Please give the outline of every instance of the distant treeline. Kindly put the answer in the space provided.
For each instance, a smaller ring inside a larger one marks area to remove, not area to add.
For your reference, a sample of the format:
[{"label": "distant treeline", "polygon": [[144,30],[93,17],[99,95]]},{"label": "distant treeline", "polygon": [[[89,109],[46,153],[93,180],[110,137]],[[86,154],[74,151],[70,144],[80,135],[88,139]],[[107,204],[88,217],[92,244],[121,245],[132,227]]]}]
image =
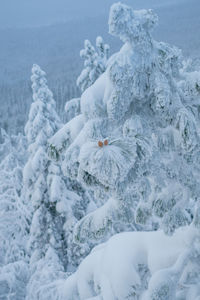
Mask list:
[{"label": "distant treeline", "polygon": [[[111,45],[111,53],[116,51],[120,46],[118,40],[111,37],[108,33],[107,19],[103,16],[98,18],[91,18],[84,21],[77,21],[38,28],[16,29],[10,29],[0,30],[0,125],[10,133],[22,132],[25,123],[32,99],[30,85],[30,71],[34,62],[38,64],[47,72],[48,85],[53,92],[57,105],[57,110],[64,122],[64,116],[63,112],[64,104],[71,98],[79,96],[80,92],[76,85],[76,80],[83,67],[83,62],[79,56],[79,52],[83,47],[84,39],[89,39],[94,45],[96,36],[100,35]],[[197,6],[200,7],[196,0],[189,2],[181,3],[181,8],[178,4],[173,6],[173,10],[168,7],[160,8],[156,11],[160,17],[160,23],[159,27],[154,35],[156,39],[160,40],[164,39],[168,42],[173,44],[183,49],[185,55],[193,57],[198,57],[200,52],[200,41],[197,33],[200,29],[200,21]],[[195,5],[191,5],[194,1]]]}]

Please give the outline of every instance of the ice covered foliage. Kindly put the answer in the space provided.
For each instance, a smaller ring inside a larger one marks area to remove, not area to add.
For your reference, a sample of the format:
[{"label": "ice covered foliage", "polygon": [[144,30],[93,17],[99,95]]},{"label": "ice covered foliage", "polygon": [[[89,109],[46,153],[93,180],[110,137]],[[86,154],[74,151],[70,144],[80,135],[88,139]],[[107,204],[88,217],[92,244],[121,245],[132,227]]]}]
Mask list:
[{"label": "ice covered foliage", "polygon": [[94,299],[111,300],[117,299],[122,300],[126,299],[157,300],[173,300],[177,299],[188,300],[197,300],[199,295],[199,270],[200,266],[199,261],[200,253],[199,232],[199,228],[192,224],[190,226],[179,228],[172,237],[165,235],[163,231],[139,232],[131,232],[121,233],[114,236],[105,243],[94,248],[90,254],[80,265],[77,271],[67,279],[62,289],[63,295],[63,299]]},{"label": "ice covered foliage", "polygon": [[0,298],[6,300],[20,300],[25,299],[26,291],[26,286],[28,279],[29,273],[28,264],[21,260],[22,261],[17,261],[6,265],[2,267],[0,267]]},{"label": "ice covered foliage", "polygon": [[0,133],[0,160],[2,161],[4,157],[8,154],[11,144],[11,140],[9,135],[7,133],[3,128],[1,128]]},{"label": "ice covered foliage", "polygon": [[29,118],[27,123],[25,127],[25,132],[29,146],[28,145],[29,158],[27,163],[24,169],[24,184],[27,192],[26,199],[30,198],[32,205],[36,208],[41,203],[45,189],[45,170],[46,172],[48,167],[47,144],[47,140],[60,128],[61,124],[59,119],[55,110],[55,102],[53,96],[51,92],[48,88],[46,79],[45,74],[38,65],[33,65],[31,78],[32,82],[33,98],[33,102],[30,109]]},{"label": "ice covered foliage", "polygon": [[[83,218],[87,211],[89,211],[94,205],[95,209],[97,207],[93,204],[91,193],[87,192],[81,185],[77,180],[73,180],[68,177],[64,176],[61,167],[63,163],[62,158],[62,153],[69,144],[75,133],[80,131],[81,127],[78,123],[78,118],[74,118],[71,123],[69,122],[60,129],[49,141],[49,149],[51,149],[49,156],[54,163],[56,162],[59,167],[59,176],[54,177],[54,182],[52,186],[53,187],[52,192],[52,196],[56,201],[56,211],[62,215],[64,222],[63,227],[64,233],[64,237],[66,245],[65,253],[67,260],[67,270],[73,270],[80,263],[84,256],[89,253],[90,247],[87,242],[82,244],[77,243],[73,238],[73,229],[75,225],[79,220]],[[66,138],[68,140],[66,143]]]},{"label": "ice covered foliage", "polygon": [[109,50],[109,45],[105,44],[102,38],[103,37],[98,36],[96,39],[96,49],[94,48],[89,40],[85,40],[84,45],[84,50],[83,48],[80,52],[80,56],[84,59],[84,68],[77,80],[77,86],[81,89],[82,93],[85,90],[94,83],[99,76],[105,71],[108,58]]},{"label": "ice covered foliage", "polygon": [[83,253],[87,254],[89,250],[87,246],[74,246],[71,236],[71,232],[74,224],[77,220],[83,217],[83,211],[88,202],[85,193],[79,184],[63,176],[59,158],[54,151],[54,145],[49,143],[50,138],[57,130],[63,132],[65,131],[55,111],[55,103],[51,93],[48,88],[44,73],[39,67],[34,65],[32,71],[33,103],[31,107],[28,121],[25,130],[29,144],[29,158],[24,170],[24,197],[30,206],[31,214],[31,221],[29,241],[28,240],[27,247],[30,258],[30,275],[27,287],[27,292],[26,299],[57,299],[59,294],[59,288],[56,283],[56,280],[65,278],[67,276],[65,272],[69,269],[73,270],[80,260]]},{"label": "ice covered foliage", "polygon": [[[45,299],[39,292],[43,285],[47,284],[49,280],[53,280],[57,270],[63,271],[63,266],[67,256],[64,253],[65,243],[63,235],[63,228],[64,220],[61,214],[58,213],[56,209],[57,202],[62,199],[65,192],[65,184],[62,180],[62,174],[59,165],[49,159],[48,154],[48,140],[61,126],[60,120],[55,110],[55,102],[52,94],[48,87],[44,72],[37,65],[33,65],[31,78],[32,82],[33,98],[28,121],[25,127],[25,131],[29,145],[28,147],[29,157],[24,169],[23,176],[24,186],[23,195],[31,213],[30,222],[31,222],[29,238],[27,245],[28,252],[30,257],[30,276],[27,293],[27,299]],[[38,281],[39,274],[43,274],[43,282]],[[47,275],[45,272],[48,265],[50,269]]]},{"label": "ice covered foliage", "polygon": [[75,117],[80,114],[80,98],[75,98],[73,99],[72,99],[68,101],[67,102],[65,106],[66,117],[67,121],[69,121]]},{"label": "ice covered foliage", "polygon": [[[167,44],[153,40],[151,33],[157,22],[157,17],[152,10],[135,11],[124,4],[118,3],[112,5],[109,20],[109,32],[113,35],[119,37],[124,43],[119,52],[109,58],[106,69],[91,86],[84,91],[80,100],[80,114],[72,119],[52,137],[51,142],[61,163],[64,174],[73,180],[78,181],[87,189],[93,191],[95,205],[74,227],[74,243],[99,243],[102,239],[105,243],[98,246],[81,264],[77,271],[67,281],[63,291],[63,298],[72,299],[94,299],[109,300],[113,299],[168,300],[197,300],[199,295],[199,218],[199,208],[195,211],[195,207],[199,200],[199,115],[198,70],[190,70],[185,67],[180,50]],[[120,234],[105,242],[111,235],[119,231],[141,231]]]},{"label": "ice covered foliage", "polygon": [[25,295],[25,288],[28,277],[28,268],[26,250],[26,245],[28,237],[28,221],[27,223],[28,210],[21,196],[22,188],[22,172],[26,158],[26,139],[20,134],[17,136],[8,136],[5,131],[1,133],[4,138],[4,142],[0,146],[3,151],[3,153],[0,165],[0,299],[15,299],[17,300],[24,299]]},{"label": "ice covered foliage", "polygon": [[[84,190],[78,182],[72,181],[68,178],[64,177],[61,168],[59,164],[57,164],[57,171],[53,173],[49,170],[48,180],[49,184],[49,196],[51,201],[55,203],[55,207],[56,213],[60,215],[62,219],[61,227],[56,229],[62,233],[63,245],[64,246],[62,256],[63,254],[65,270],[73,270],[79,264],[82,259],[82,257],[88,254],[90,249],[87,243],[80,245],[75,243],[72,236],[73,228],[77,221],[81,219],[85,214],[87,206],[89,202],[90,197],[89,193],[85,192]],[[54,223],[51,227],[55,227]]]},{"label": "ice covered foliage", "polygon": [[198,103],[198,101],[200,94],[200,65],[199,61],[194,61],[194,63],[191,59],[187,59],[189,60],[184,61],[181,71],[182,79],[179,84],[180,84],[180,88],[182,89],[187,100],[188,101],[194,105]]},{"label": "ice covered foliage", "polygon": [[5,157],[2,161],[0,165],[0,210],[1,222],[0,229],[1,245],[0,249],[1,253],[0,258],[0,264],[7,264],[14,261],[24,258],[25,247],[25,243],[27,235],[27,231],[28,225],[26,221],[27,210],[23,202],[21,197],[22,185],[22,172],[24,164],[24,160],[26,156],[26,142],[23,136],[19,135],[20,136],[13,136],[9,138],[10,142],[10,146],[8,151]]},{"label": "ice covered foliage", "polygon": [[82,114],[79,114],[64,125],[53,137],[49,139],[49,151],[50,157],[55,158],[53,159],[59,160],[62,156],[62,154],[66,148],[70,147],[69,146],[77,136],[81,130],[84,125],[84,118]]},{"label": "ice covered foliage", "polygon": [[[73,238],[73,229],[78,220],[83,218],[87,211],[89,211],[96,206],[93,202],[91,193],[86,191],[78,181],[64,175],[62,170],[64,150],[70,145],[80,131],[84,124],[84,119],[82,115],[78,115],[73,118],[65,125],[48,141],[49,145],[49,149],[48,153],[52,163],[56,163],[59,168],[59,176],[54,177],[54,181],[53,186],[56,187],[52,189],[52,196],[56,199],[56,211],[63,216],[64,223],[63,227],[64,233],[64,238],[66,246],[65,253],[67,260],[66,266],[67,270],[74,270],[88,253],[92,246],[86,242],[82,244],[77,243]],[[73,99],[68,103],[75,101],[80,99]]]},{"label": "ice covered foliage", "polygon": [[61,126],[59,118],[55,110],[55,102],[52,93],[49,89],[47,85],[46,75],[44,71],[37,65],[33,65],[31,79],[32,83],[33,97],[33,102],[30,111],[28,121],[25,127],[25,132],[29,145],[29,153],[37,152],[36,151],[35,147],[42,146],[46,144],[46,140],[54,134],[57,129]]},{"label": "ice covered foliage", "polygon": [[197,183],[199,179],[198,156],[198,144],[199,140],[198,129],[199,120],[196,115],[197,106],[191,105],[180,87],[186,76],[182,69],[182,58],[180,50],[167,44],[154,41],[150,34],[157,22],[157,17],[152,10],[133,11],[133,9],[118,2],[111,7],[109,22],[109,32],[122,40],[124,44],[120,51],[112,56],[108,61],[106,70],[92,85],[83,92],[80,101],[80,114],[68,122],[51,140],[57,155],[65,159],[62,164],[63,172],[71,178],[79,181],[87,189],[94,191],[98,209],[85,216],[75,227],[75,236],[79,241],[100,239],[106,236],[122,230],[140,228],[136,223],[147,229],[155,229],[160,226],[170,235],[177,227],[186,225],[192,221],[193,209],[193,203],[198,199],[199,189]]},{"label": "ice covered foliage", "polygon": [[50,299],[48,300],[62,299],[59,298],[60,290],[59,292],[60,287],[57,283],[58,280],[66,279],[68,274],[64,272],[64,268],[59,258],[53,248],[49,247],[43,258],[38,261],[36,268],[29,281],[27,287],[26,299],[29,300],[29,299],[33,300],[38,299],[45,300]]}]

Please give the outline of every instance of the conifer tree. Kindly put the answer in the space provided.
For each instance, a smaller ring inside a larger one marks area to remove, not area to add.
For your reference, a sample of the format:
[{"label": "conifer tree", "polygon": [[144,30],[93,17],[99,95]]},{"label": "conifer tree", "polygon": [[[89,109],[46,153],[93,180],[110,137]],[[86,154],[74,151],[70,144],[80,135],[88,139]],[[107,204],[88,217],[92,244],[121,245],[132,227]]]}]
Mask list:
[{"label": "conifer tree", "polygon": [[[89,253],[89,248],[85,246],[81,246],[73,245],[73,241],[69,246],[69,241],[71,241],[72,229],[75,221],[83,216],[82,210],[88,204],[87,196],[79,184],[64,177],[61,168],[59,158],[55,153],[53,145],[49,143],[53,134],[58,130],[58,132],[62,131],[62,125],[55,111],[55,103],[53,99],[52,94],[48,88],[45,74],[38,65],[33,65],[32,74],[33,103],[30,110],[29,119],[26,125],[25,130],[29,144],[29,158],[24,170],[24,174],[25,196],[32,206],[32,214],[30,232],[30,237],[28,243],[28,248],[30,256],[30,277],[27,289],[27,299],[55,299],[59,294],[59,289],[56,283],[57,279],[65,278],[67,275],[66,271],[74,269],[81,259],[82,253]],[[49,284],[52,284],[51,291],[49,289]]]},{"label": "conifer tree", "polygon": [[[198,174],[192,184],[190,180],[192,169],[199,174],[197,161],[198,157],[198,120],[195,106],[188,102],[179,86],[186,82],[181,74],[182,57],[180,50],[165,43],[157,42],[152,39],[151,32],[153,28],[157,23],[157,17],[151,10],[133,11],[130,7],[115,4],[110,11],[109,30],[112,35],[119,37],[124,43],[122,49],[111,57],[106,70],[91,87],[82,94],[80,102],[81,114],[69,122],[65,128],[71,128],[70,124],[79,120],[81,130],[76,132],[73,138],[65,139],[65,162],[62,169],[68,176],[76,178],[87,188],[92,190],[96,193],[103,195],[104,205],[82,219],[76,227],[76,236],[79,240],[104,238],[107,233],[123,230],[127,228],[135,230],[136,228],[155,229],[161,226],[167,234],[172,234],[177,227],[192,223],[193,204],[198,198]],[[187,168],[189,160],[192,168]],[[190,202],[185,201],[189,194]]]},{"label": "conifer tree", "polygon": [[28,258],[26,254],[26,245],[28,237],[28,224],[27,220],[28,210],[21,196],[22,190],[22,173],[26,157],[26,139],[20,134],[17,136],[9,136],[6,132],[2,130],[2,135],[4,138],[4,142],[0,146],[2,151],[0,167],[0,299],[15,299],[17,300],[24,299],[26,284],[28,280]]},{"label": "conifer tree", "polygon": [[68,122],[72,119],[80,114],[80,98],[76,98],[72,99],[66,102],[65,108],[66,118],[67,122]]},{"label": "conifer tree", "polygon": [[77,86],[81,89],[82,93],[85,90],[94,83],[99,76],[105,71],[108,58],[109,50],[109,45],[104,43],[102,37],[98,36],[96,39],[96,51],[89,40],[85,40],[84,45],[84,50],[83,48],[80,52],[80,56],[84,59],[84,68],[77,80]]},{"label": "conifer tree", "polygon": [[[88,214],[75,225],[74,239],[80,242],[88,240],[98,243],[117,232],[128,230],[151,231],[116,235],[107,242],[96,247],[81,264],[77,271],[67,281],[65,288],[65,297],[80,299],[162,299],[189,299],[190,295],[198,295],[199,286],[194,274],[198,273],[199,265],[196,258],[199,257],[199,214],[195,210],[195,204],[199,205],[199,127],[198,104],[200,95],[198,89],[198,74],[185,69],[180,50],[167,44],[153,40],[151,33],[157,22],[157,15],[151,10],[134,11],[129,7],[118,2],[111,7],[109,22],[109,32],[122,40],[124,44],[120,51],[109,59],[105,72],[87,89],[83,93],[80,100],[81,113],[79,117],[82,123],[81,130],[70,138],[73,119],[65,125],[69,132],[64,148],[60,147],[60,152],[64,155],[63,170],[67,176],[79,181],[85,188],[105,196],[100,206]],[[185,275],[186,286],[190,281],[191,274],[195,287],[181,287],[181,281]],[[173,263],[164,251],[165,246],[170,255],[174,255]],[[192,260],[197,264],[195,268],[192,264]],[[133,258],[134,248],[137,254]],[[154,245],[159,245],[155,250]],[[177,242],[179,247],[174,246]]]},{"label": "conifer tree", "polygon": [[[27,290],[27,299],[35,299],[41,296],[41,290],[45,290],[45,284],[54,279],[56,272],[64,272],[64,266],[65,257],[63,252],[64,248],[63,229],[63,219],[61,215],[56,212],[56,204],[57,198],[54,197],[56,193],[56,183],[59,179],[59,166],[49,160],[48,155],[48,140],[61,126],[60,120],[55,110],[55,102],[52,93],[48,88],[45,73],[38,65],[33,65],[31,78],[33,94],[33,102],[30,110],[28,122],[25,127],[25,131],[28,142],[28,146],[29,158],[23,172],[24,184],[24,195],[31,211],[31,218],[30,235],[28,243],[28,249],[30,257],[30,278]],[[43,277],[43,281],[38,283],[38,277],[40,273]],[[44,276],[45,269],[49,268],[48,276]]]}]

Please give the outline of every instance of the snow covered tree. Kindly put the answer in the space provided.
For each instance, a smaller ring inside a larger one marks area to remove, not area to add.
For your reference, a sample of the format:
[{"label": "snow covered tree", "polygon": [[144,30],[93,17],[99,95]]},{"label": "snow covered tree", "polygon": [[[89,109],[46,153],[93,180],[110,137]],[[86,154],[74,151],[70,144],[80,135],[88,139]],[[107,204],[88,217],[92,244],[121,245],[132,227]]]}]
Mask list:
[{"label": "snow covered tree", "polygon": [[1,128],[0,133],[0,156],[1,162],[5,156],[9,153],[11,145],[11,139],[9,135],[7,133],[3,128]]},{"label": "snow covered tree", "polygon": [[[66,278],[68,270],[74,270],[76,265],[80,262],[81,257],[84,252],[88,253],[90,249],[86,245],[82,246],[71,243],[72,229],[75,222],[79,219],[83,217],[82,211],[88,202],[87,195],[78,183],[64,177],[61,168],[59,159],[54,150],[54,146],[49,141],[52,135],[57,131],[63,131],[62,125],[55,111],[55,103],[53,99],[52,94],[48,88],[45,74],[38,65],[33,65],[32,74],[33,103],[30,110],[29,119],[25,127],[25,131],[29,144],[29,158],[24,170],[24,196],[31,206],[31,218],[30,237],[28,243],[28,248],[30,256],[30,276],[27,288],[26,299],[55,299],[60,292],[55,280],[59,279]],[[51,292],[49,288],[50,283],[52,285]]]},{"label": "snow covered tree", "polygon": [[[116,235],[109,241],[96,247],[81,264],[79,270],[68,279],[64,288],[64,297],[68,299],[152,299],[189,299],[192,294],[197,297],[200,285],[194,279],[199,269],[199,234],[198,223],[199,217],[195,212],[195,204],[199,202],[199,118],[198,74],[185,69],[180,50],[167,44],[153,40],[151,33],[157,22],[157,15],[151,10],[135,11],[124,4],[118,3],[111,7],[109,22],[109,32],[122,40],[124,44],[119,52],[115,54],[108,60],[106,69],[92,85],[83,92],[80,101],[80,114],[65,125],[53,138],[54,150],[63,161],[62,166],[63,172],[72,179],[77,180],[87,189],[94,191],[97,209],[93,208],[90,212],[76,224],[74,231],[74,241],[98,243],[117,232],[146,230],[152,232],[133,232]],[[190,280],[190,274],[195,286],[187,287],[181,284],[184,275],[186,285]],[[195,260],[196,268],[192,265]],[[165,251],[170,253],[170,258]],[[134,268],[130,267],[135,263]]]},{"label": "snow covered tree", "polygon": [[[31,223],[30,230],[30,235],[28,243],[28,249],[30,257],[30,269],[31,275],[27,289],[27,299],[44,299],[39,297],[46,284],[54,278],[58,272],[63,275],[65,258],[64,252],[63,223],[63,217],[56,211],[56,206],[59,195],[57,192],[57,185],[59,183],[60,193],[65,192],[61,189],[62,182],[60,176],[60,168],[55,163],[51,162],[48,156],[48,140],[61,126],[60,120],[55,110],[55,102],[52,93],[48,88],[45,73],[38,65],[33,65],[31,78],[32,82],[33,98],[28,121],[25,127],[25,131],[29,146],[28,145],[29,159],[25,166],[23,174],[24,184],[24,196],[30,208],[31,214],[30,219]],[[43,282],[38,281],[39,273],[43,278]],[[50,268],[48,273],[45,277],[46,268]]]},{"label": "snow covered tree", "polygon": [[104,43],[102,37],[98,36],[96,39],[96,51],[89,40],[85,40],[84,45],[84,50],[83,48],[80,52],[80,56],[84,59],[84,68],[77,80],[77,85],[81,90],[82,92],[94,83],[99,76],[105,71],[109,52],[109,45]]},{"label": "snow covered tree", "polygon": [[80,98],[75,98],[73,99],[72,99],[66,102],[65,109],[66,114],[66,118],[67,122],[68,122],[75,117],[80,114]]},{"label": "snow covered tree", "polygon": [[70,123],[70,121],[59,130],[53,137],[49,139],[49,157],[54,164],[56,162],[59,167],[60,176],[56,178],[54,176],[55,184],[51,186],[55,186],[55,189],[52,190],[53,194],[50,196],[57,199],[56,209],[58,213],[62,215],[65,221],[63,228],[64,232],[64,236],[66,243],[66,250],[65,250],[67,258],[67,270],[71,271],[75,269],[86,255],[88,254],[92,246],[86,242],[82,244],[77,243],[73,238],[73,230],[75,225],[79,220],[83,218],[85,214],[96,207],[93,201],[93,195],[85,190],[77,180],[70,179],[70,177],[64,175],[61,169],[63,162],[62,153],[76,134],[76,132],[80,131],[82,124],[81,120],[81,116],[76,116]]},{"label": "snow covered tree", "polygon": [[29,272],[28,263],[23,260],[19,260],[21,261],[16,261],[0,267],[0,298],[6,300],[10,299],[15,300],[20,300],[25,299],[26,293],[26,285],[28,281],[29,276]]},{"label": "snow covered tree", "polygon": [[15,299],[17,300],[24,299],[25,295],[25,289],[28,278],[28,258],[26,254],[26,245],[28,237],[28,224],[27,219],[28,211],[21,196],[22,188],[22,172],[26,158],[26,139],[20,134],[17,136],[8,136],[5,131],[1,131],[5,141],[0,146],[2,151],[0,167],[0,248],[0,299]]},{"label": "snow covered tree", "polygon": [[[80,53],[85,62],[85,67],[78,79],[77,84],[83,93],[81,97],[70,100],[65,107],[67,122],[63,127],[56,112],[53,96],[47,85],[46,74],[38,65],[32,65],[32,81],[33,99],[25,132],[28,143],[28,160],[25,166],[26,156],[26,140],[22,135],[9,137],[3,130],[0,139],[6,139],[0,148],[0,298],[20,300],[51,299],[93,299],[110,300],[114,299],[167,300],[198,300],[200,293],[200,235],[200,202],[199,133],[200,67],[183,60],[180,50],[165,43],[155,41],[152,37],[152,31],[157,23],[157,15],[151,10],[136,11],[123,4],[117,3],[112,5],[109,20],[109,32],[122,40],[124,44],[120,50],[108,59],[108,47],[99,36],[96,41],[96,50],[87,39],[84,48]],[[90,254],[86,257],[93,246],[98,244]]]},{"label": "snow covered tree", "polygon": [[5,143],[8,144],[9,139],[9,148],[7,148],[7,153],[2,161],[0,165],[0,182],[1,180],[0,189],[1,224],[0,236],[1,234],[1,254],[0,258],[1,264],[7,264],[25,257],[25,244],[27,233],[27,229],[28,225],[26,221],[26,214],[27,216],[26,208],[21,198],[22,184],[22,172],[26,155],[26,141],[24,137],[20,134],[17,136],[10,136],[6,135],[6,139]]},{"label": "snow covered tree", "polygon": [[[146,29],[150,29],[157,20],[155,15],[150,11],[143,11],[139,14],[134,15],[133,11],[125,6],[116,6],[125,9],[120,18],[126,18],[126,10],[128,11],[129,23],[134,16],[136,23],[132,22],[135,28],[130,28],[128,34],[124,31],[123,39],[128,39],[121,51],[110,58],[107,69],[92,86],[83,93],[81,99],[81,115],[76,118],[76,123],[82,130],[73,135],[73,139],[65,139],[65,165],[62,167],[67,175],[76,178],[86,187],[101,195],[103,206],[85,217],[76,227],[76,236],[79,241],[89,238],[95,240],[100,238],[104,238],[107,233],[121,231],[122,227],[128,229],[136,229],[134,213],[138,200],[139,189],[144,187],[144,182],[147,182],[145,186],[148,186],[148,181],[144,176],[144,180],[140,180],[141,176],[145,173],[145,167],[151,153],[151,148],[149,144],[149,137],[143,134],[143,126],[140,116],[133,111],[133,106],[132,102],[137,99],[137,104],[139,108],[143,98],[146,98],[147,90],[147,84],[150,71],[146,73],[146,69],[150,70],[152,64],[145,58],[144,54],[149,58],[152,46],[152,42],[150,34]],[[120,26],[116,21],[116,30],[113,24],[115,7],[112,8],[110,20],[110,31],[116,34]],[[143,38],[137,39],[138,31],[140,27]],[[143,68],[147,78],[142,78],[141,71]],[[135,61],[134,56],[135,53],[142,58]],[[145,24],[142,28],[140,25],[140,19]],[[145,50],[141,47],[146,40]],[[69,127],[74,120],[65,127]],[[133,130],[127,127],[133,126]],[[124,27],[129,26],[128,22]],[[133,43],[137,43],[136,47]]]},{"label": "snow covered tree", "polygon": [[[152,40],[151,31],[157,23],[157,17],[152,10],[134,11],[126,5],[116,4],[111,8],[109,23],[109,32],[118,37],[125,43],[121,50],[109,59],[106,71],[82,94],[80,102],[81,113],[65,125],[65,133],[55,147],[59,153],[65,153],[65,162],[62,167],[66,175],[78,180],[87,188],[101,195],[103,206],[98,203],[99,208],[82,219],[76,227],[76,236],[79,241],[88,239],[95,240],[125,229],[134,229],[138,228],[155,229],[161,226],[169,235],[178,227],[191,223],[193,212],[193,203],[197,201],[199,192],[198,144],[199,140],[198,127],[197,108],[193,105],[189,104],[180,87],[186,81],[181,73],[182,63],[181,51],[164,43]],[[191,173],[195,171],[195,180],[191,179]],[[76,130],[72,127],[76,124]]]}]

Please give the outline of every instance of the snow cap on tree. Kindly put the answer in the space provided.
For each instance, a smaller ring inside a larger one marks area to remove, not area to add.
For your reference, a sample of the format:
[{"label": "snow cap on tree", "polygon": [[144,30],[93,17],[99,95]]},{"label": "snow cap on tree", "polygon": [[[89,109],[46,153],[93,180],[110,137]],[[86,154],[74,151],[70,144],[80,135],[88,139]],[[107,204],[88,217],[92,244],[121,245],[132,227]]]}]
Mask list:
[{"label": "snow cap on tree", "polygon": [[29,118],[27,123],[25,127],[25,132],[29,145],[29,150],[35,152],[34,147],[37,147],[37,145],[43,145],[49,137],[51,137],[55,132],[61,125],[59,118],[55,110],[55,103],[52,92],[49,89],[47,85],[46,74],[38,65],[34,64],[32,68],[32,74],[31,79],[32,83],[33,97],[34,102],[32,103],[31,108],[29,114]]},{"label": "snow cap on tree", "polygon": [[119,2],[112,5],[110,10],[109,21],[109,33],[120,38],[124,42],[142,42],[144,38],[145,38],[158,22],[158,18],[156,14],[151,10],[143,10],[135,11],[130,7],[126,5]]},{"label": "snow cap on tree", "polygon": [[46,73],[36,64],[34,64],[32,68],[32,74],[31,78],[32,84],[33,96],[37,93],[39,89],[47,84],[47,81],[45,77],[46,77]]}]

